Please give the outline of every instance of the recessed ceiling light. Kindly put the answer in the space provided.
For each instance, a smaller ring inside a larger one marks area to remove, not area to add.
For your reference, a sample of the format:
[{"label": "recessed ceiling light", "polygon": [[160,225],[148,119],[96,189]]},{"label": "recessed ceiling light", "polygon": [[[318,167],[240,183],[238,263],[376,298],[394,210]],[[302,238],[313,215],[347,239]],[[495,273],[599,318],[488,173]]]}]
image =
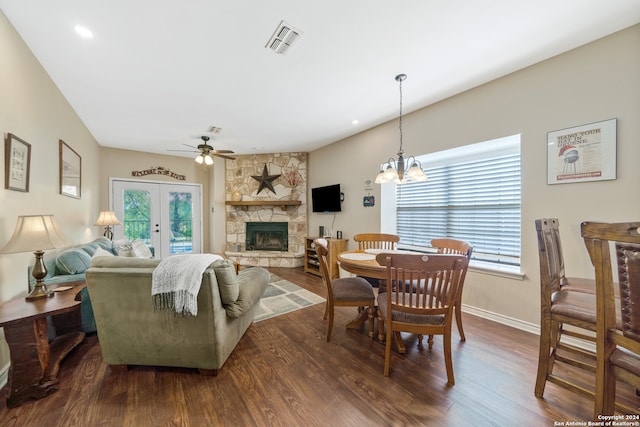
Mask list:
[{"label": "recessed ceiling light", "polygon": [[77,33],[84,38],[93,38],[93,34],[90,30],[85,27],[78,25],[77,24],[74,28]]},{"label": "recessed ceiling light", "polygon": [[352,121],[352,124],[355,125],[359,124],[359,120],[356,119]]}]

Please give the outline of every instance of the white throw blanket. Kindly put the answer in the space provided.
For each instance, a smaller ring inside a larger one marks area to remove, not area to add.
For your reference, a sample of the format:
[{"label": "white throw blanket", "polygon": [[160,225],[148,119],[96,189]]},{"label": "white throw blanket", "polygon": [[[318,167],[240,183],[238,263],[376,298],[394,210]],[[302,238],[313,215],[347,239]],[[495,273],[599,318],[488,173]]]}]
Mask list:
[{"label": "white throw blanket", "polygon": [[154,309],[171,310],[178,314],[197,316],[197,298],[201,283],[203,274],[207,267],[215,261],[223,257],[212,254],[183,254],[168,257],[162,260],[154,270],[152,274],[152,297]]}]

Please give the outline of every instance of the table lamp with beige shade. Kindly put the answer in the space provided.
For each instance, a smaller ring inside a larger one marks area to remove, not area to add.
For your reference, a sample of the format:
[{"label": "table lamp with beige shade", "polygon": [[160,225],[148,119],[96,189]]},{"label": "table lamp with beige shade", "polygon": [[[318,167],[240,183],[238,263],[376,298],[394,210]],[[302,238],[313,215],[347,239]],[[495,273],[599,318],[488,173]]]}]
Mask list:
[{"label": "table lamp with beige shade", "polygon": [[122,223],[118,219],[113,211],[101,211],[98,219],[94,225],[97,226],[104,226],[105,230],[103,235],[113,241],[113,232],[112,225],[119,225]]},{"label": "table lamp with beige shade", "polygon": [[36,281],[33,291],[26,296],[27,300],[42,298],[52,297],[55,293],[48,289],[44,281],[47,274],[47,270],[43,260],[44,250],[49,249],[65,247],[72,245],[72,242],[67,239],[61,231],[54,218],[53,215],[26,215],[18,217],[15,230],[9,241],[0,250],[0,254],[5,254],[27,252],[33,251],[35,258],[35,263],[32,272],[32,274]]}]

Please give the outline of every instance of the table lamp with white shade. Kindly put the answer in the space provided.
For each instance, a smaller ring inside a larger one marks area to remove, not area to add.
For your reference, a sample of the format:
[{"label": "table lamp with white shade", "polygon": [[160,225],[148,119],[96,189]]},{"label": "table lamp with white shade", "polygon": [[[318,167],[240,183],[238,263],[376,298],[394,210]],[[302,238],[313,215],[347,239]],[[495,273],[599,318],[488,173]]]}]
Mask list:
[{"label": "table lamp with white shade", "polygon": [[43,260],[44,250],[64,247],[72,245],[72,242],[67,239],[62,232],[54,219],[53,215],[27,215],[18,217],[16,227],[12,236],[8,242],[0,250],[0,254],[18,253],[25,252],[33,252],[35,256],[35,263],[32,272],[32,274],[36,281],[33,291],[25,297],[28,300],[51,297],[54,295],[53,291],[48,290],[44,282],[44,278],[47,274],[47,270]]},{"label": "table lamp with white shade", "polygon": [[94,225],[99,226],[105,226],[105,231],[103,235],[113,241],[113,232],[112,225],[119,225],[122,223],[118,219],[113,211],[101,211],[98,219]]}]

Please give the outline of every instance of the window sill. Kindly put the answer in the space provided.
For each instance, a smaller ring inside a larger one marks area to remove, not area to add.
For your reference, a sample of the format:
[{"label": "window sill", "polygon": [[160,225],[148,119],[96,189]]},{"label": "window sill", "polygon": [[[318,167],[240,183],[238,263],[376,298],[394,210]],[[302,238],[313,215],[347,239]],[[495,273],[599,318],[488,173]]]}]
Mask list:
[{"label": "window sill", "polygon": [[481,262],[472,260],[469,265],[468,270],[474,272],[502,277],[511,279],[520,280],[520,281],[524,280],[525,274],[521,272],[518,266],[501,266],[490,263]]}]

